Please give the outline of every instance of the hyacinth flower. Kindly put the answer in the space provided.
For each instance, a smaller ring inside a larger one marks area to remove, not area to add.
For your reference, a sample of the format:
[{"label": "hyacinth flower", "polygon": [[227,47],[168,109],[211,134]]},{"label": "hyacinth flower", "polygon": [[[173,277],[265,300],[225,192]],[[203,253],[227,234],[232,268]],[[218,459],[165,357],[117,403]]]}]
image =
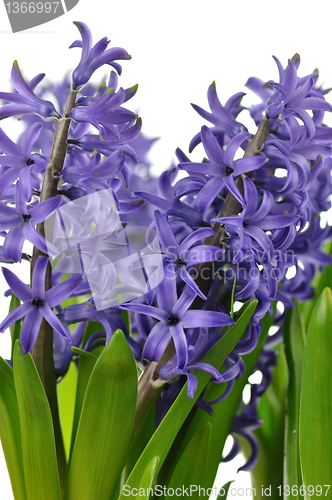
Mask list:
[{"label": "hyacinth flower", "polygon": [[[199,106],[192,104],[192,107],[205,119],[215,126],[210,127],[211,132],[217,137],[218,141],[221,145],[227,144],[228,140],[241,131],[246,130],[246,127],[235,119],[242,110],[245,109],[240,103],[245,93],[241,92],[235,94],[222,106],[217,95],[215,81],[209,86],[207,94],[208,102],[210,107],[211,113],[207,112]],[[189,152],[192,152],[195,147],[201,142],[201,134],[197,133],[192,139],[189,146]]]},{"label": "hyacinth flower", "polygon": [[232,318],[226,314],[217,311],[189,310],[192,303],[195,298],[196,294],[188,285],[185,286],[180,297],[177,296],[175,280],[174,281],[175,271],[174,266],[166,261],[164,264],[164,270],[165,276],[162,282],[158,286],[156,292],[158,307],[144,304],[131,302],[120,306],[119,307],[130,311],[149,315],[158,320],[158,321],[152,329],[147,339],[143,349],[142,357],[151,361],[158,361],[166,348],[171,338],[173,339],[177,355],[177,367],[183,369],[187,362],[188,358],[188,347],[185,334],[184,329],[188,328],[203,327],[220,327],[234,324]]},{"label": "hyacinth flower", "polygon": [[[87,104],[84,99],[78,101],[76,106],[68,115],[76,121],[79,122],[86,122],[90,123],[101,133],[102,127],[110,134],[120,137],[113,125],[114,124],[121,124],[131,122],[137,118],[136,114],[120,106],[127,100],[127,92],[121,88],[116,92],[111,86],[102,95],[97,97],[93,103],[89,97]],[[130,94],[134,95],[135,91]]]},{"label": "hyacinth flower", "polygon": [[[253,182],[247,177],[243,178],[244,190],[244,197],[245,201],[243,210],[240,214],[223,218],[212,219],[211,222],[217,222],[226,225],[226,230],[231,233],[233,232],[239,236],[239,247],[232,262],[237,263],[244,253],[245,254],[248,246],[249,247],[265,254],[268,259],[271,259],[274,249],[273,243],[265,231],[271,231],[281,229],[296,224],[299,216],[290,214],[274,215],[271,211],[274,203],[274,199],[272,194],[266,191],[259,193]],[[261,203],[259,205],[259,194],[263,195]]]},{"label": "hyacinth flower", "polygon": [[31,113],[35,113],[44,117],[51,117],[60,118],[61,115],[57,112],[52,102],[41,99],[33,93],[31,86],[26,83],[21,74],[17,61],[15,61],[12,68],[11,77],[13,85],[17,92],[18,93],[12,93],[0,92],[0,98],[11,103],[12,104],[6,104],[0,107],[0,119],[9,118],[7,117]]},{"label": "hyacinth flower", "polygon": [[36,123],[26,132],[22,141],[21,147],[17,145],[0,129],[0,146],[3,153],[0,157],[0,164],[5,170],[2,175],[2,181],[0,191],[0,197],[5,194],[17,179],[20,181],[14,189],[18,189],[25,202],[29,202],[32,195],[32,188],[36,186],[36,175],[44,170],[47,165],[47,159],[40,154],[32,153],[34,145],[42,129],[42,123]]},{"label": "hyacinth flower", "polygon": [[210,177],[206,184],[199,193],[197,200],[197,207],[200,212],[205,212],[222,189],[226,186],[236,199],[243,204],[243,198],[235,182],[235,178],[244,173],[255,170],[261,167],[266,163],[267,159],[261,156],[256,156],[241,158],[234,160],[234,156],[239,147],[251,136],[246,132],[240,132],[234,137],[230,141],[224,151],[208,127],[203,126],[201,130],[202,143],[210,161],[206,163],[185,162],[180,164],[180,168],[185,170],[190,174],[205,174]]},{"label": "hyacinth flower", "polygon": [[202,228],[198,229],[188,236],[179,244],[178,243],[171,229],[159,211],[155,211],[156,231],[163,251],[166,259],[173,264],[183,282],[187,284],[198,295],[205,299],[206,298],[197,285],[187,269],[201,262],[216,261],[222,256],[223,252],[220,248],[212,246],[198,244],[206,238],[215,233],[211,228]]},{"label": "hyacinth flower", "polygon": [[75,24],[79,30],[82,37],[82,41],[76,40],[69,48],[77,47],[82,48],[82,53],[80,62],[73,72],[72,77],[73,85],[75,89],[78,88],[87,83],[92,75],[97,69],[105,64],[111,65],[121,75],[121,66],[114,61],[123,59],[127,60],[132,58],[124,49],[116,47],[109,49],[107,49],[109,42],[106,37],[102,39],[93,46],[92,45],[92,37],[91,32],[85,24],[81,22],[75,22]]},{"label": "hyacinth flower", "polygon": [[53,197],[39,204],[31,206],[26,206],[23,202],[21,210],[19,206],[13,207],[0,202],[0,227],[2,231],[8,231],[5,235],[3,246],[3,258],[16,262],[21,262],[23,245],[26,239],[40,250],[46,254],[53,249],[53,254],[56,254],[56,249],[51,242],[47,242],[45,238],[35,229],[35,225],[44,222],[59,206],[62,202],[61,197]]},{"label": "hyacinth flower", "polygon": [[48,263],[48,258],[40,256],[35,266],[31,288],[23,283],[9,270],[4,268],[3,271],[4,276],[11,290],[24,303],[9,314],[0,325],[0,331],[5,331],[11,324],[24,317],[21,331],[20,340],[23,349],[23,353],[29,352],[32,348],[36,341],[43,318],[59,333],[66,338],[71,344],[71,340],[65,328],[52,310],[52,308],[57,306],[71,295],[79,283],[82,278],[78,277],[70,278],[49,290],[45,291],[45,276]]}]

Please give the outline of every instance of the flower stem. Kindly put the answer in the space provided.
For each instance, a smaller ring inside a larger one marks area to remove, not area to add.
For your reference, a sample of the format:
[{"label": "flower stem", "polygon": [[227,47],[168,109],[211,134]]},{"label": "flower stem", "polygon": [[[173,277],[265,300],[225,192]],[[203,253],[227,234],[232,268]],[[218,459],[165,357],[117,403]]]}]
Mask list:
[{"label": "flower stem", "polygon": [[[53,349],[53,328],[43,319],[37,340],[31,354],[45,390],[50,406],[52,416],[55,438],[60,484],[63,497],[67,471],[67,466],[59,415],[56,384],[56,377],[54,368]],[[40,202],[57,195],[59,176],[63,166],[67,150],[67,140],[71,119],[66,116],[73,107],[75,102],[76,91],[71,89],[63,115],[58,121],[48,165],[45,172],[40,197]],[[49,261],[47,268],[45,280],[45,290],[52,288],[52,269]],[[34,246],[31,262],[31,278],[38,257],[45,254]],[[45,237],[45,230],[44,223],[40,223],[37,227],[38,232]]]},{"label": "flower stem", "polygon": [[156,370],[158,364],[153,361],[148,363],[140,379],[139,379],[137,400],[134,424],[131,438],[128,450],[128,455],[130,454],[130,450],[139,434],[152,408],[157,401],[162,391],[163,387],[167,381],[160,378]]}]

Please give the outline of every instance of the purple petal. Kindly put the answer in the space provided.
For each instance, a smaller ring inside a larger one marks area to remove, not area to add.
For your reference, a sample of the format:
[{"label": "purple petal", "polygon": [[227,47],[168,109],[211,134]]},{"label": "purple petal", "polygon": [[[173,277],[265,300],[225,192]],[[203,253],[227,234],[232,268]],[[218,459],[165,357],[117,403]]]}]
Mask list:
[{"label": "purple petal", "polygon": [[198,245],[188,251],[187,257],[186,261],[188,266],[206,262],[213,262],[221,258],[224,253],[224,250],[215,246],[209,245]]},{"label": "purple petal", "polygon": [[181,278],[194,292],[194,293],[198,295],[204,300],[207,298],[200,289],[194,280],[186,269],[187,268],[182,267],[179,271],[179,274]]},{"label": "purple petal", "polygon": [[22,318],[27,315],[31,311],[35,308],[34,307],[30,301],[21,305],[17,308],[10,312],[5,319],[1,322],[0,326],[0,330],[2,333],[9,327],[14,323]]},{"label": "purple petal", "polygon": [[226,148],[224,156],[224,163],[229,166],[232,166],[234,156],[236,152],[246,139],[250,137],[249,133],[244,131],[240,131],[236,136],[231,139]]},{"label": "purple petal", "polygon": [[157,291],[157,302],[160,309],[169,313],[171,312],[177,300],[176,279],[176,274],[174,264],[169,261],[165,258],[164,265],[164,277],[162,281],[158,286]]},{"label": "purple petal", "polygon": [[34,224],[39,224],[45,221],[61,204],[63,200],[60,196],[55,196],[44,201],[40,203],[34,207],[29,211],[30,214],[33,219]]},{"label": "purple petal", "polygon": [[181,295],[174,305],[172,312],[175,316],[182,318],[192,303],[195,298],[196,294],[196,293],[191,287],[187,286],[186,286],[183,291]]},{"label": "purple petal", "polygon": [[201,131],[201,136],[203,145],[206,152],[208,156],[212,163],[219,164],[223,165],[224,161],[224,153],[221,147],[213,134],[210,129],[206,126],[202,126]]},{"label": "purple petal", "polygon": [[6,259],[11,259],[17,262],[21,262],[22,253],[23,245],[25,240],[25,236],[23,230],[23,226],[24,225],[20,224],[13,228],[8,232],[4,242],[3,249],[3,254]]},{"label": "purple petal", "polygon": [[264,156],[246,156],[248,157],[241,158],[234,161],[233,165],[234,171],[234,175],[238,175],[256,170],[262,167],[269,160]]},{"label": "purple petal", "polygon": [[181,322],[182,322],[184,328],[210,327],[218,327],[228,325],[233,325],[234,323],[233,319],[229,315],[219,312],[214,311],[196,310],[188,310],[182,318]]},{"label": "purple petal", "polygon": [[48,254],[48,244],[46,240],[34,227],[32,223],[31,219],[24,223],[23,230],[24,237],[40,250],[46,254]]},{"label": "purple petal", "polygon": [[32,289],[33,297],[37,299],[43,299],[45,296],[45,282],[46,270],[49,263],[49,259],[43,256],[39,256],[37,260],[33,271],[32,280]]},{"label": "purple petal", "polygon": [[225,184],[224,178],[216,177],[212,177],[205,185],[200,191],[197,197],[196,204],[197,202],[197,208],[200,213],[204,213],[209,208],[221,191]]},{"label": "purple petal", "polygon": [[17,61],[14,61],[12,68],[11,75],[11,79],[14,87],[20,95],[21,95],[30,101],[36,101],[36,99],[38,99],[27,84],[23,78],[20,72],[20,70]]},{"label": "purple petal", "polygon": [[187,391],[188,397],[192,399],[194,396],[195,392],[197,388],[198,383],[197,378],[194,374],[188,373],[186,373],[188,381],[188,386]]},{"label": "purple petal", "polygon": [[185,251],[187,250],[196,243],[215,234],[215,231],[211,228],[199,228],[192,233],[183,240],[180,245],[180,257],[181,255],[181,251]]},{"label": "purple petal", "polygon": [[54,286],[50,289],[45,292],[45,298],[48,304],[51,308],[59,305],[71,295],[72,295],[78,286],[82,281],[82,277],[74,277],[67,279],[63,282],[61,282]]},{"label": "purple petal", "polygon": [[30,287],[22,282],[13,272],[6,268],[2,268],[3,274],[9,286],[12,291],[21,301],[25,302],[32,299],[32,291]]},{"label": "purple petal", "polygon": [[30,127],[25,133],[24,138],[22,142],[22,151],[25,156],[29,157],[31,154],[32,149],[41,132],[43,128],[43,124],[41,123],[36,123]]},{"label": "purple petal", "polygon": [[24,354],[31,351],[37,339],[40,329],[41,324],[43,319],[43,317],[38,308],[31,306],[34,308],[26,316],[23,322],[20,334],[20,343],[23,347],[22,352]]},{"label": "purple petal", "polygon": [[178,363],[178,368],[183,369],[187,363],[187,357],[188,347],[185,334],[182,326],[179,322],[177,325],[171,326],[169,328],[171,335],[173,339],[177,355]]},{"label": "purple petal", "polygon": [[152,329],[150,333],[144,346],[142,354],[142,358],[147,359],[150,361],[159,361],[169,342],[171,337],[170,329],[163,323],[157,323]]},{"label": "purple petal", "polygon": [[245,202],[236,184],[233,176],[231,175],[224,177],[224,181],[229,190],[233,195],[240,203],[243,206],[245,206]]},{"label": "purple petal", "polygon": [[159,210],[154,211],[156,223],[156,229],[159,240],[162,248],[166,254],[166,257],[170,253],[176,258],[178,254],[178,249],[179,245],[172,231],[162,215]]},{"label": "purple petal", "polygon": [[142,304],[130,303],[126,303],[128,304],[123,304],[118,307],[121,309],[123,309],[148,315],[161,321],[165,321],[167,316],[165,312],[160,309],[153,306]]},{"label": "purple petal", "polygon": [[39,310],[51,327],[68,340],[69,343],[72,344],[72,341],[65,327],[49,306],[49,305],[44,303],[39,309]]},{"label": "purple petal", "polygon": [[273,245],[269,237],[260,228],[253,226],[249,226],[245,228],[245,232],[254,239],[256,240],[267,255],[270,256],[273,254]]}]

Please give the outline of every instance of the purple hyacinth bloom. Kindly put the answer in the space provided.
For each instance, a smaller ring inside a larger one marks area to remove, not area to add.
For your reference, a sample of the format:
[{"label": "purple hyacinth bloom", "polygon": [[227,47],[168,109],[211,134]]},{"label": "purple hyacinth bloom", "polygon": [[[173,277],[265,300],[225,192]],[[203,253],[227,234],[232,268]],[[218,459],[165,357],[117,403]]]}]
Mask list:
[{"label": "purple hyacinth bloom", "polygon": [[[90,105],[84,105],[84,101],[79,105],[75,106],[68,116],[69,116],[78,122],[89,122],[101,132],[101,126],[103,126],[107,129],[114,124],[120,124],[129,122],[137,118],[136,114],[124,108],[119,107],[122,105],[125,99],[125,92],[121,87],[116,94],[112,88],[110,88],[100,97]],[[111,129],[118,137],[118,133]]]},{"label": "purple hyacinth bloom", "polygon": [[209,228],[199,228],[188,236],[179,244],[176,239],[169,225],[159,211],[155,211],[156,230],[165,258],[173,264],[180,277],[194,292],[205,300],[206,296],[201,291],[187,269],[194,266],[199,263],[206,262],[212,262],[218,260],[224,253],[222,249],[215,246],[198,244],[202,241],[215,233],[213,229]]},{"label": "purple hyacinth bloom", "polygon": [[158,361],[166,348],[172,337],[173,339],[178,361],[177,368],[184,369],[188,361],[188,346],[184,329],[188,328],[207,327],[221,327],[234,324],[233,319],[228,315],[220,312],[201,310],[188,310],[197,294],[187,284],[179,298],[178,298],[176,289],[175,268],[169,263],[164,266],[164,280],[158,285],[156,293],[158,307],[133,302],[121,305],[119,308],[148,315],[158,320],[149,334],[143,349],[142,357],[151,361]]},{"label": "purple hyacinth bloom", "polygon": [[159,372],[159,376],[165,380],[173,380],[182,375],[186,375],[188,382],[187,392],[189,397],[193,399],[197,386],[197,377],[189,371],[199,369],[211,374],[214,382],[219,383],[226,381],[230,379],[224,377],[225,372],[219,373],[217,369],[210,364],[200,361],[206,352],[220,339],[220,335],[209,333],[208,328],[201,328],[199,329],[191,329],[187,331],[188,354],[188,361],[186,367],[182,369],[178,368],[178,364],[177,355],[173,356],[167,363],[160,368]]},{"label": "purple hyacinth bloom", "polygon": [[29,241],[44,253],[48,254],[52,247],[56,255],[56,249],[51,243],[47,242],[43,236],[35,229],[35,225],[42,223],[59,207],[62,202],[61,197],[54,197],[48,199],[43,202],[33,206],[27,206],[21,203],[22,207],[11,207],[0,202],[0,231],[7,230],[3,247],[3,257],[9,261],[21,262],[22,250],[25,239]]},{"label": "purple hyacinth bloom", "polygon": [[38,137],[43,127],[41,123],[36,123],[23,135],[21,147],[9,139],[2,129],[0,129],[0,146],[4,154],[0,156],[0,165],[7,170],[2,172],[1,178],[0,193],[1,196],[6,193],[16,180],[19,179],[19,181],[15,186],[15,196],[17,204],[17,197],[21,195],[25,202],[30,201],[32,194],[32,188],[35,187],[39,188],[40,181],[36,176],[46,168],[48,162],[46,158],[40,155],[31,152]]},{"label": "purple hyacinth bloom", "polygon": [[109,42],[106,37],[100,40],[92,47],[92,35],[90,30],[83,22],[74,22],[74,23],[81,33],[82,41],[78,40],[73,43],[69,48],[78,47],[82,48],[81,60],[72,75],[73,85],[75,89],[80,87],[88,82],[94,71],[105,64],[112,66],[120,75],[122,70],[121,66],[114,61],[119,60],[127,60],[132,58],[123,48],[116,47],[106,50]]},{"label": "purple hyacinth bloom", "polygon": [[263,199],[259,202],[259,191],[249,177],[243,178],[245,203],[243,210],[239,215],[211,219],[211,223],[225,224],[227,232],[234,236],[238,235],[239,239],[238,250],[233,260],[234,264],[243,260],[243,256],[249,248],[262,252],[270,260],[274,251],[274,247],[271,239],[265,231],[273,231],[293,225],[299,220],[299,216],[290,214],[275,215],[273,212],[274,198],[272,194],[268,191],[262,190]]},{"label": "purple hyacinth bloom", "polygon": [[36,81],[29,85],[25,81],[21,75],[17,61],[14,61],[11,74],[12,83],[17,92],[18,93],[12,93],[0,92],[0,98],[11,103],[0,107],[0,120],[12,116],[33,113],[46,117],[51,117],[60,118],[61,115],[57,112],[52,102],[44,100],[35,95],[32,89],[40,80],[42,75],[38,75],[35,77]]},{"label": "purple hyacinth bloom", "polygon": [[197,196],[197,207],[200,212],[205,212],[210,206],[223,188],[226,186],[236,199],[243,204],[243,198],[238,188],[235,183],[235,177],[240,175],[260,168],[266,163],[267,158],[263,156],[255,156],[240,158],[234,161],[234,156],[236,152],[251,135],[247,132],[239,132],[228,144],[224,151],[211,131],[208,127],[203,126],[201,132],[202,142],[210,162],[197,163],[193,162],[184,162],[179,164],[180,168],[185,170],[190,174],[204,174],[210,177]]},{"label": "purple hyacinth bloom", "polygon": [[[244,108],[240,103],[245,93],[241,92],[237,93],[227,100],[225,106],[222,106],[217,95],[215,81],[209,87],[207,95],[211,113],[194,104],[192,106],[202,117],[214,125],[215,126],[210,128],[211,132],[218,138],[218,141],[222,146],[228,142],[228,138],[232,138],[239,132],[243,130],[247,130],[245,126],[235,120],[237,116]],[[198,132],[190,142],[189,151],[190,153],[201,141],[201,134]]]},{"label": "purple hyacinth bloom", "polygon": [[47,266],[49,261],[46,257],[40,256],[35,265],[32,280],[32,288],[20,281],[14,273],[4,267],[2,270],[5,278],[12,292],[23,302],[19,307],[15,309],[4,319],[0,325],[0,331],[3,332],[16,321],[24,318],[21,330],[20,338],[20,342],[23,348],[23,354],[31,351],[36,341],[43,318],[48,322],[51,327],[64,337],[71,343],[71,339],[65,327],[53,311],[52,308],[57,306],[72,294],[81,281],[81,277],[70,278],[45,291],[45,278]]}]

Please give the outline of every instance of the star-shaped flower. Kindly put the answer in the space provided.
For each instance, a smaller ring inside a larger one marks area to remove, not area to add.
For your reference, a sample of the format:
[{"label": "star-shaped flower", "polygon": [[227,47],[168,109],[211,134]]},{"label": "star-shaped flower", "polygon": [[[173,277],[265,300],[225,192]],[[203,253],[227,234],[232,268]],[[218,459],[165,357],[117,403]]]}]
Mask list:
[{"label": "star-shaped flower", "polygon": [[32,350],[37,338],[43,318],[48,322],[50,326],[64,337],[71,343],[73,343],[65,327],[58,318],[52,309],[68,298],[75,290],[81,281],[81,277],[73,277],[66,280],[45,291],[45,277],[47,266],[49,261],[47,257],[40,256],[37,261],[34,268],[31,288],[25,284],[12,272],[8,269],[4,268],[2,270],[5,278],[11,290],[23,303],[19,307],[15,309],[4,319],[0,325],[0,332],[4,332],[7,328],[20,319],[24,318],[21,330],[20,339],[24,354]]}]

